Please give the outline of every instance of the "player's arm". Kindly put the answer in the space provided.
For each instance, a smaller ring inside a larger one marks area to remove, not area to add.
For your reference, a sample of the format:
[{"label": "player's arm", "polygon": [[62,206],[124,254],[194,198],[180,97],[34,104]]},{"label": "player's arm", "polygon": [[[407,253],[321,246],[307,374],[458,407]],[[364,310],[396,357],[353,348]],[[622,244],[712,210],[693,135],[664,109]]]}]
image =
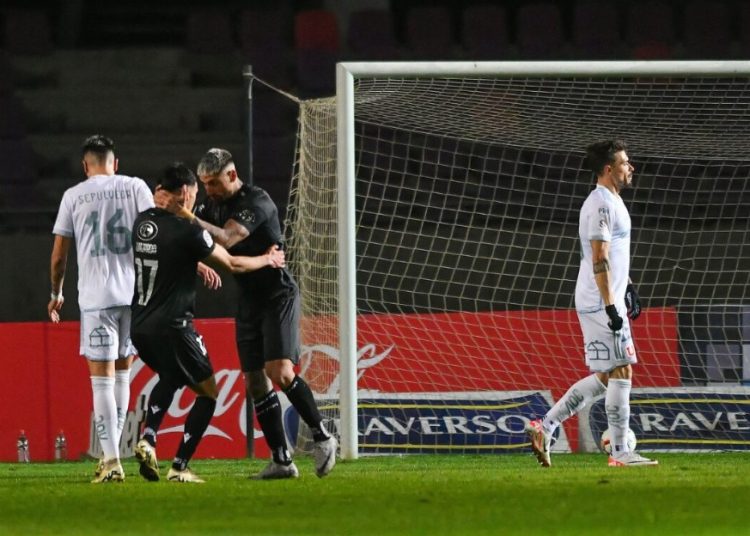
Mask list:
[{"label": "player's arm", "polygon": [[49,317],[51,321],[56,323],[60,321],[59,312],[64,302],[64,298],[62,292],[67,263],[68,254],[72,238],[59,235],[55,236],[50,263],[51,285],[51,293],[47,308]]},{"label": "player's arm", "polygon": [[153,197],[156,206],[171,212],[179,217],[196,221],[203,229],[207,230],[214,240],[219,244],[228,249],[246,238],[249,234],[249,230],[235,220],[231,219],[227,220],[224,227],[219,227],[209,223],[199,218],[178,201],[176,197],[165,191],[157,187]]},{"label": "player's arm", "polygon": [[612,291],[611,277],[609,261],[609,242],[598,240],[591,240],[592,250],[592,263],[594,276],[596,283],[605,305],[605,311],[610,320],[609,327],[616,332],[622,328],[623,321],[616,309],[614,295]]},{"label": "player's arm", "polygon": [[203,228],[209,232],[214,240],[225,248],[228,249],[245,239],[250,234],[246,227],[232,219],[227,220],[223,228],[208,223],[197,217],[189,211],[184,211],[191,216],[184,215],[187,219],[194,220]]},{"label": "player's arm", "polygon": [[605,305],[611,305],[615,303],[614,296],[611,289],[611,278],[609,260],[609,242],[598,240],[591,240],[592,252],[592,265],[595,280]]},{"label": "player's arm", "polygon": [[224,247],[217,243],[209,256],[202,260],[203,262],[215,268],[222,268],[235,273],[240,273],[254,271],[269,266],[275,268],[281,268],[285,266],[285,256],[283,251],[276,245],[272,246],[262,255],[253,257],[243,256],[231,256]]}]

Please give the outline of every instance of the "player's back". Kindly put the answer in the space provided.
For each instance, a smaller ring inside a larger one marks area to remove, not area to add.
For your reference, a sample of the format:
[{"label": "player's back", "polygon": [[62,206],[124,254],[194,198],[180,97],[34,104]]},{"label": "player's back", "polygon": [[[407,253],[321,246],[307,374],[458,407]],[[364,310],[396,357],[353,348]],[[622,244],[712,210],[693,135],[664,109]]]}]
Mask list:
[{"label": "player's back", "polygon": [[53,232],[53,234],[75,238],[79,275],[78,281],[79,303],[82,310],[90,310],[129,305],[132,298],[134,278],[132,263],[131,228],[139,212],[153,206],[153,199],[150,190],[142,179],[121,175],[95,175],[65,191]]},{"label": "player's back", "polygon": [[132,304],[132,332],[154,332],[169,327],[179,327],[192,320],[194,313],[197,263],[209,255],[214,248],[213,241],[208,233],[199,226],[159,208],[152,208],[139,215],[133,227],[133,241],[136,281]]},{"label": "player's back", "polygon": [[[254,256],[263,255],[273,244],[283,245],[283,238],[276,205],[266,191],[258,187],[244,184],[231,198],[217,202],[208,198],[197,208],[196,215],[201,219],[222,228],[228,219],[232,219],[247,229],[250,235],[228,249],[232,255]],[[297,284],[288,268],[277,269],[269,266],[250,272],[234,274],[240,290],[241,299],[262,305],[268,298],[282,294],[290,294],[296,291]]]}]

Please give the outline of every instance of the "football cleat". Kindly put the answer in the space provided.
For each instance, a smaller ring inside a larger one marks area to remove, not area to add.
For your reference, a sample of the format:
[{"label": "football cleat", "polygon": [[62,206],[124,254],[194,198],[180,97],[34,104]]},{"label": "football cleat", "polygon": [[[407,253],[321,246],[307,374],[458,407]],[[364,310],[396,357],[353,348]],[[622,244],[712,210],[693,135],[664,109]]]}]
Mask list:
[{"label": "football cleat", "polygon": [[139,473],[148,481],[159,481],[159,469],[155,449],[146,440],[142,439],[137,444],[134,450],[136,459],[139,463],[140,467]]},{"label": "football cleat", "polygon": [[171,467],[170,468],[167,475],[167,479],[169,482],[192,483],[204,483],[205,481],[193,473],[190,468],[186,468],[183,470],[178,470]]},{"label": "football cleat", "polygon": [[545,431],[540,420],[532,420],[525,427],[525,431],[530,438],[532,449],[539,463],[544,467],[551,467],[550,448],[552,435]]},{"label": "football cleat", "polygon": [[299,478],[299,473],[297,467],[293,462],[288,465],[281,464],[274,461],[272,461],[262,470],[256,474],[251,476],[251,479],[256,480],[287,479],[285,478]]},{"label": "football cleat", "polygon": [[95,477],[90,483],[119,482],[123,482],[125,477],[123,469],[118,459],[112,459],[107,461],[103,461],[101,465],[101,469]]},{"label": "football cleat", "polygon": [[617,457],[613,456],[609,456],[608,463],[609,467],[622,467],[645,466],[649,466],[658,465],[658,461],[646,458],[635,452],[629,452]]},{"label": "football cleat", "polygon": [[104,465],[104,459],[100,458],[97,463],[97,465],[94,474],[95,477],[99,477],[103,469]]},{"label": "football cleat", "polygon": [[331,472],[336,463],[336,454],[338,443],[335,437],[332,436],[322,441],[315,442],[313,449],[313,456],[316,470],[316,474],[319,478],[323,478]]}]

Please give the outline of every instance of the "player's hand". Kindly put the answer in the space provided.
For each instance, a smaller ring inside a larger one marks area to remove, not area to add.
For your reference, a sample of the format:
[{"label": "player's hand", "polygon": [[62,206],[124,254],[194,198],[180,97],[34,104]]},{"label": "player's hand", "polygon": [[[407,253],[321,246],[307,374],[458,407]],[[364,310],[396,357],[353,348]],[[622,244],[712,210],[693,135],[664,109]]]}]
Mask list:
[{"label": "player's hand", "polygon": [[274,268],[281,268],[285,267],[285,254],[283,250],[277,245],[273,245],[265,253],[268,257],[269,265]]},{"label": "player's hand", "polygon": [[60,295],[56,298],[51,298],[49,302],[47,307],[49,319],[54,323],[59,323],[60,319],[59,312],[61,309],[64,302],[64,296]]},{"label": "player's hand", "polygon": [[610,320],[608,323],[609,328],[614,332],[620,331],[623,325],[623,320],[620,316],[614,304],[605,306],[605,311]]},{"label": "player's hand", "polygon": [[157,185],[154,195],[154,203],[156,207],[166,210],[176,215],[180,215],[182,206],[176,196]]},{"label": "player's hand", "polygon": [[214,270],[208,266],[202,263],[198,263],[197,272],[206,287],[212,290],[218,290],[222,285],[222,281],[220,275]]},{"label": "player's hand", "polygon": [[632,283],[628,283],[625,294],[625,302],[627,309],[628,317],[633,320],[637,319],[641,313],[641,304],[639,296]]}]

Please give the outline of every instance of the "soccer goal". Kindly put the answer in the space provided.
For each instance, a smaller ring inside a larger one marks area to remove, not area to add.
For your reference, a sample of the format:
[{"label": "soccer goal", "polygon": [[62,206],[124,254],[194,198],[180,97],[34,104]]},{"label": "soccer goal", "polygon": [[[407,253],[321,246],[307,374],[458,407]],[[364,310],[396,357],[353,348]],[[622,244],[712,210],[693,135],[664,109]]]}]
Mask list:
[{"label": "soccer goal", "polygon": [[[289,261],[301,286],[303,309],[302,370],[341,437],[341,457],[354,458],[362,454],[454,452],[528,452],[524,422],[542,415],[573,381],[587,374],[573,297],[579,262],[578,211],[595,182],[583,160],[586,145],[605,138],[623,138],[636,169],[633,188],[622,193],[633,222],[631,274],[645,311],[632,325],[639,363],[635,368],[631,423],[641,450],[713,450],[750,448],[750,310],[750,61],[658,62],[341,63],[337,68],[337,96],[301,103],[297,160],[288,213]],[[559,451],[593,450],[607,424],[601,399],[566,424],[553,448]]]}]

